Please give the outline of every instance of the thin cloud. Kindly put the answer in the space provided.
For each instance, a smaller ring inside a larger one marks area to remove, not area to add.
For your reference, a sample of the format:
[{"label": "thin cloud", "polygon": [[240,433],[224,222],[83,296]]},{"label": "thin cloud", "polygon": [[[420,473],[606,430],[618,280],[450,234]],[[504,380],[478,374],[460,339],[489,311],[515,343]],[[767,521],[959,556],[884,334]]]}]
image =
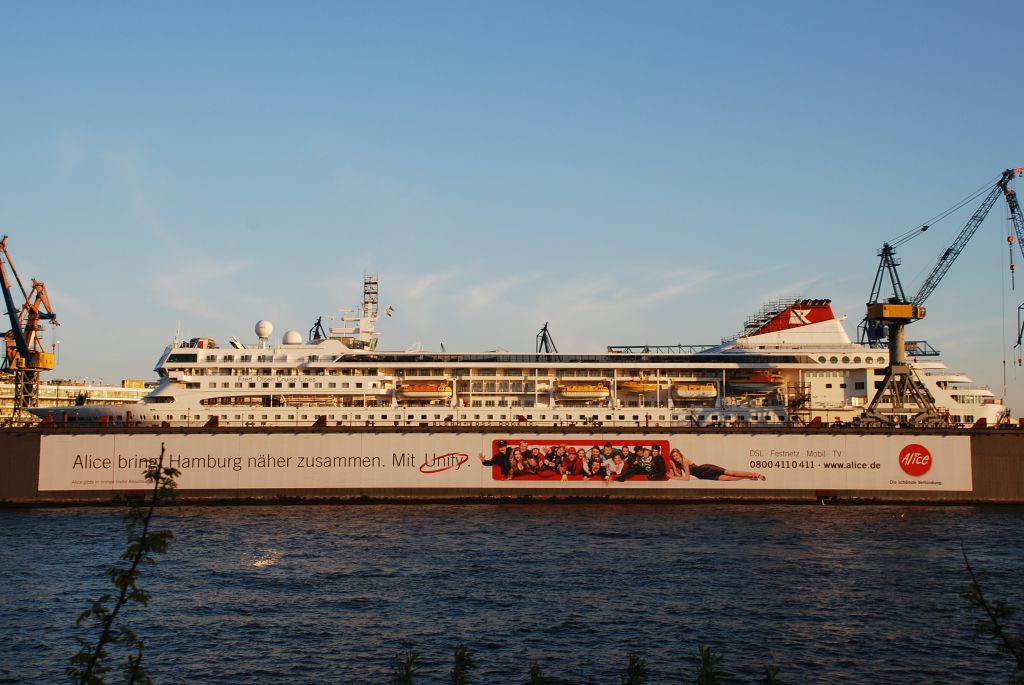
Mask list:
[{"label": "thin cloud", "polygon": [[157,296],[163,305],[180,313],[212,318],[222,313],[214,309],[210,304],[209,292],[224,292],[223,288],[214,286],[246,268],[241,262],[229,263],[204,260],[203,261],[156,275],[153,280]]},{"label": "thin cloud", "polygon": [[452,272],[437,272],[431,274],[427,274],[409,281],[399,282],[394,286],[397,298],[408,301],[418,301],[430,297],[438,287],[448,282],[456,275]]},{"label": "thin cloud", "polygon": [[475,284],[466,289],[465,294],[467,308],[471,310],[479,310],[491,304],[525,280],[521,277],[514,277]]},{"label": "thin cloud", "polygon": [[716,275],[717,282],[721,285],[734,284],[742,283],[755,280],[759,282],[767,277],[785,270],[783,266],[773,266],[750,270],[739,270],[722,273]]},{"label": "thin cloud", "polygon": [[709,281],[715,276],[714,272],[707,271],[705,272],[689,272],[681,277],[679,281],[655,291],[637,300],[641,304],[652,304],[699,290],[701,286]]},{"label": "thin cloud", "polygon": [[157,192],[147,171],[143,155],[137,150],[130,148],[107,151],[105,158],[114,181],[120,188],[127,203],[136,215],[138,223],[166,242],[171,241],[157,207],[156,197]]},{"label": "thin cloud", "polygon": [[84,159],[84,148],[80,140],[66,133],[58,136],[54,143],[56,160],[56,164],[59,175],[66,178],[72,175],[77,171]]},{"label": "thin cloud", "polygon": [[807,296],[814,285],[822,282],[823,275],[819,274],[811,277],[798,280],[785,284],[767,292],[765,296],[766,299],[776,299],[789,296]]}]

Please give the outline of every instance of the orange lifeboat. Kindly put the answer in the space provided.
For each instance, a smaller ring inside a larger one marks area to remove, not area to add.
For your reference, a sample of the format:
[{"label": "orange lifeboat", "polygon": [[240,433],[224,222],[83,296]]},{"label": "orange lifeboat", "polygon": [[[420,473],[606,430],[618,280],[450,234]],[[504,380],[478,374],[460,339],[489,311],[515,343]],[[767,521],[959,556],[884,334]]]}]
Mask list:
[{"label": "orange lifeboat", "polygon": [[682,382],[676,383],[673,387],[673,393],[676,399],[683,400],[704,400],[717,398],[718,392],[717,386],[713,383],[707,382]]},{"label": "orange lifeboat", "polygon": [[559,396],[564,399],[587,400],[591,400],[606,399],[609,395],[609,389],[603,385],[560,385],[557,389]]},{"label": "orange lifeboat", "polygon": [[452,393],[452,388],[450,384],[446,383],[435,383],[431,384],[417,383],[399,384],[398,391],[403,398],[414,399],[446,399],[450,397]]},{"label": "orange lifeboat", "polygon": [[778,389],[784,382],[782,374],[776,371],[766,370],[756,370],[754,371],[741,371],[734,374],[728,381],[729,388],[735,392],[748,393],[767,393]]},{"label": "orange lifeboat", "polygon": [[[633,393],[651,393],[656,392],[659,388],[659,383],[652,381],[622,381],[617,384],[618,389]],[[665,389],[664,384],[660,384],[661,389]]]}]

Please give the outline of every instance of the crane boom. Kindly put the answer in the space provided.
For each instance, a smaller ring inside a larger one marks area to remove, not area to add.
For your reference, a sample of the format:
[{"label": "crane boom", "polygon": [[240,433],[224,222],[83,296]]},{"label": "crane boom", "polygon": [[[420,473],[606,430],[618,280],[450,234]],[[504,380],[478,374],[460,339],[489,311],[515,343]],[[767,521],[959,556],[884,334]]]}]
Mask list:
[{"label": "crane boom", "polygon": [[1022,168],[1005,170],[995,185],[952,243],[942,254],[911,301],[914,305],[922,305],[936,288],[944,277],[992,208],[1000,195],[1007,197],[1009,202],[1008,192],[1013,192],[1008,185],[1010,181]]},{"label": "crane boom", "polygon": [[[15,307],[14,301],[11,292],[11,286],[6,271],[3,267],[3,260],[0,260],[0,283],[2,283],[3,294],[11,327],[11,332],[17,353],[23,357],[28,356],[29,346],[21,327],[19,316],[19,309]],[[9,257],[6,248],[6,235],[0,243],[0,254],[8,258],[6,263],[10,264]],[[10,269],[13,271],[13,264]]]},{"label": "crane boom", "polygon": [[[1017,199],[1015,189],[1008,187],[1005,190],[1005,197],[1009,211],[1009,217],[1014,229],[1018,246],[1024,256],[1024,217]],[[1018,336],[1015,347],[1021,347],[1024,336],[1024,322],[1022,322],[1022,314],[1024,314],[1024,303],[1018,307]],[[1012,244],[1011,247],[1011,275],[1013,270],[1012,257]],[[1017,169],[1019,175],[1024,169]]]},{"label": "crane boom", "polygon": [[[1007,186],[1004,189],[1004,195],[1008,206],[1010,219],[1015,231],[1018,245],[1024,255],[1024,216],[1018,203],[1016,193],[1014,189]],[[1013,170],[1019,175],[1024,171],[1024,167]]]},{"label": "crane boom", "polygon": [[[899,264],[894,255],[894,247],[908,241],[928,228],[924,226],[910,231],[883,245],[866,315],[860,326],[860,342],[874,346],[887,337],[889,359],[885,374],[861,419],[865,425],[883,425],[903,420],[917,426],[941,425],[943,421],[930,394],[907,359],[904,329],[906,325],[925,316],[924,302],[939,285],[1001,195],[1006,199],[1018,238],[1024,241],[1024,220],[1014,192],[1008,185],[1014,177],[1024,171],[1024,166],[1013,169],[1006,169],[950,245],[945,249],[917,292],[909,302],[905,297],[897,270]],[[884,300],[882,291],[887,278],[893,294]]]}]

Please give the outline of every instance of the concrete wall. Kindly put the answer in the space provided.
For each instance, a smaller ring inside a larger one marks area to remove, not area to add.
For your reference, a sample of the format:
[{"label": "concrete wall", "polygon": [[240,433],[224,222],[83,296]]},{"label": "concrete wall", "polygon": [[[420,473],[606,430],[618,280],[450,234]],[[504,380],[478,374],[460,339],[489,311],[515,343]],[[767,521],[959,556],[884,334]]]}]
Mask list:
[{"label": "concrete wall", "polygon": [[38,500],[37,488],[38,480],[40,434],[33,430],[16,431],[8,430],[0,430],[0,503],[17,502],[33,502]]},{"label": "concrete wall", "polygon": [[973,431],[971,437],[971,446],[975,497],[987,502],[1024,503],[1024,432],[1020,428],[1008,430],[993,430]]}]

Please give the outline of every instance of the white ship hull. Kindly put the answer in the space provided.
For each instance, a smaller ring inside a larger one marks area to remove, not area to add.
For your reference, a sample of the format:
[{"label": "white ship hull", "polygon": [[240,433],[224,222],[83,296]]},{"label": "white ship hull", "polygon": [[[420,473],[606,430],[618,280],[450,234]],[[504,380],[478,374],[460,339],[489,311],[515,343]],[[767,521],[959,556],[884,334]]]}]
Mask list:
[{"label": "white ship hull", "polygon": [[[853,344],[826,300],[802,300],[781,304],[763,323],[726,342],[697,351],[609,350],[608,354],[400,352],[379,351],[374,323],[378,320],[375,299],[365,300],[358,316],[342,318],[347,325],[309,341],[291,330],[277,346],[268,344],[269,324],[260,322],[260,344],[222,347],[207,337],[169,345],[156,367],[161,383],[140,405],[36,409],[37,416],[56,423],[93,422],[141,426],[309,426],[398,426],[527,424],[533,426],[599,425],[604,427],[781,426],[813,422],[848,423],[858,418],[880,382],[888,361],[887,351]],[[927,387],[951,425],[996,422],[1005,409],[990,390],[966,383],[964,374],[949,372],[937,359],[915,362]]]}]

